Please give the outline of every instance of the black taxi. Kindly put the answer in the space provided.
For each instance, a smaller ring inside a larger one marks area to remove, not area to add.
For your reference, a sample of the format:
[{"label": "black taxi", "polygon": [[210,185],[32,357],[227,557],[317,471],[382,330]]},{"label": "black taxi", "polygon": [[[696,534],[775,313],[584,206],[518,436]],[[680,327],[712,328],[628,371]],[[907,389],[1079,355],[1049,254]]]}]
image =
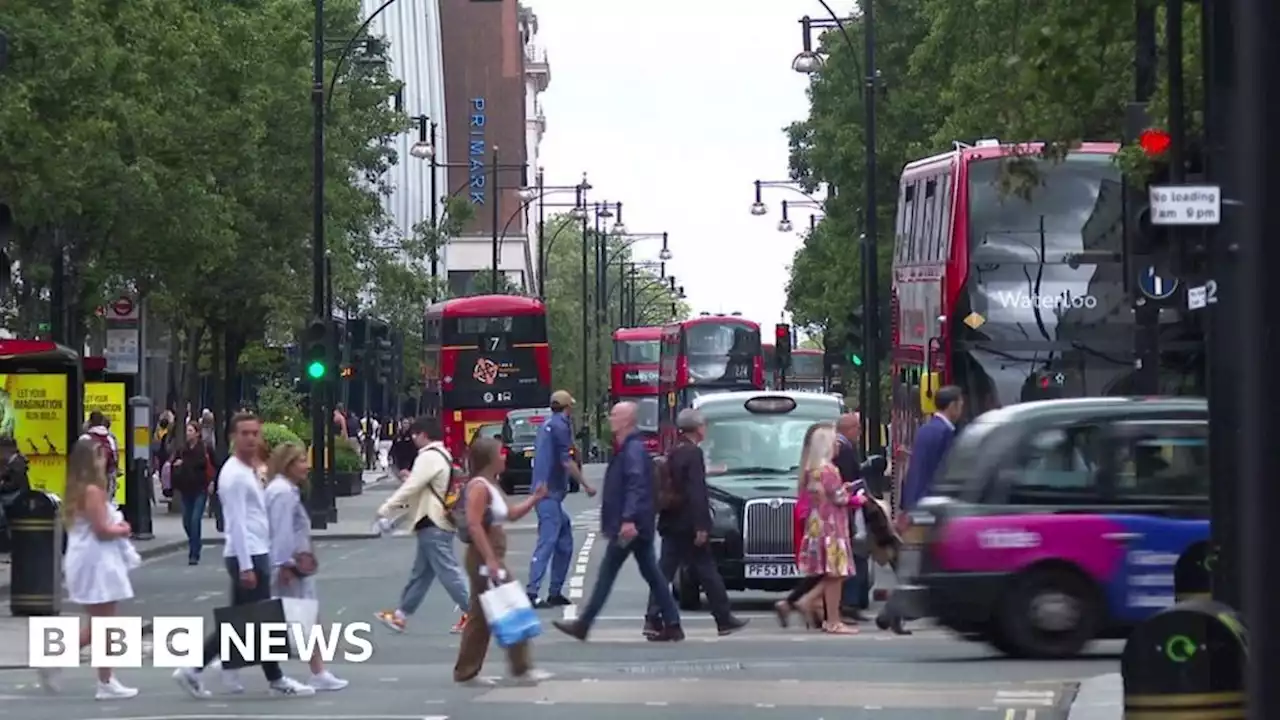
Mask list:
[{"label": "black taxi", "polygon": [[[516,409],[509,412],[502,426],[500,438],[506,458],[506,469],[500,479],[503,491],[508,494],[514,494],[518,492],[528,492],[532,481],[532,470],[535,459],[535,443],[538,431],[552,415],[551,408]],[[577,448],[573,447],[570,451],[571,457],[579,464]],[[578,492],[578,486],[575,481],[570,480],[570,492]]]},{"label": "black taxi", "polygon": [[[842,399],[828,395],[803,392],[765,391],[736,391],[701,396],[693,403],[706,422],[706,440],[701,444],[706,459],[708,492],[714,520],[709,543],[727,590],[790,591],[801,578],[795,562],[794,517],[799,466],[805,432],[816,422],[834,422],[847,410]],[[691,574],[681,570],[673,583],[682,608],[697,609],[702,593]]]}]

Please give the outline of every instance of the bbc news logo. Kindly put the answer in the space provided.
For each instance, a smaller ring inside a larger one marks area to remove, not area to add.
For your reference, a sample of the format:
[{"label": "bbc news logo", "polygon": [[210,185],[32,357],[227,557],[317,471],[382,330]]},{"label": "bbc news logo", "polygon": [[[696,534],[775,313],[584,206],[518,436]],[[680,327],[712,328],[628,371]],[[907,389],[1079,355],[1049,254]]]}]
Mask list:
[{"label": "bbc news logo", "polygon": [[[267,623],[218,624],[219,660],[229,666],[262,662],[285,662],[292,656],[308,659],[317,653],[324,662],[362,663],[369,661],[373,652],[371,623],[336,623],[308,626],[284,622]],[[142,617],[92,617],[90,621],[90,667],[135,668],[143,666],[145,635]],[[205,618],[197,616],[154,617],[151,634],[152,666],[166,668],[199,668],[204,666]],[[28,641],[29,666],[36,668],[64,668],[81,666],[80,638],[82,617],[39,617],[29,618]]]}]

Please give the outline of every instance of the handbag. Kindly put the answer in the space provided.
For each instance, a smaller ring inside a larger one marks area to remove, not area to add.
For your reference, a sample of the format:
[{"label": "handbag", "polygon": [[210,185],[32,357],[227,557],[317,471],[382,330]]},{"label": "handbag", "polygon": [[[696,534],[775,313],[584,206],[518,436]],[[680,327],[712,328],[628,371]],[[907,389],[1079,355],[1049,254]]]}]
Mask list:
[{"label": "handbag", "polygon": [[533,608],[529,598],[520,584],[513,582],[494,584],[480,596],[480,604],[491,633],[501,647],[507,648],[529,640],[540,635],[542,631],[541,622]]}]

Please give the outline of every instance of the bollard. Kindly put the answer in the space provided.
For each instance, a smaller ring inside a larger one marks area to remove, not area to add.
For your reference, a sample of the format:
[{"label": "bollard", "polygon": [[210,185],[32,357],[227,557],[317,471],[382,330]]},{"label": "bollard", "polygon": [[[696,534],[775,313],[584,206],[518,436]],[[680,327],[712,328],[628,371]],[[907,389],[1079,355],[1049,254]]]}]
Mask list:
[{"label": "bollard", "polygon": [[1212,560],[1207,541],[1194,544],[1185,550],[1174,566],[1174,590],[1176,602],[1211,599],[1211,582]]},{"label": "bollard", "polygon": [[1235,611],[1225,605],[1209,600],[1192,600],[1157,613],[1136,627],[1126,643],[1121,661],[1125,720],[1193,720],[1204,718],[1231,720],[1246,718],[1244,683],[1247,655],[1246,633]]},{"label": "bollard", "polygon": [[10,525],[12,534],[10,606],[13,616],[55,616],[61,614],[62,600],[62,563],[64,536],[61,519],[60,502],[56,496],[35,490],[28,490],[21,494],[10,508]]}]

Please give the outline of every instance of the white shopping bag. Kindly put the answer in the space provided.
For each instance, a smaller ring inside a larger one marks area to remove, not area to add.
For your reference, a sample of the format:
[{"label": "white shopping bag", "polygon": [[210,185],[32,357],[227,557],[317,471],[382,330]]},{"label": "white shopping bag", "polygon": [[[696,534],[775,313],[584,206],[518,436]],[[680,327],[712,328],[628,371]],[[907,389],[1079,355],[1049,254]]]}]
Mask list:
[{"label": "white shopping bag", "polygon": [[321,631],[317,628],[318,620],[318,601],[313,599],[287,598],[278,598],[282,606],[285,620],[289,625],[289,645],[295,658],[306,660],[310,658],[303,656],[303,648],[298,648],[294,638],[309,638],[313,633]]},{"label": "white shopping bag", "polygon": [[480,596],[481,607],[492,634],[500,646],[505,648],[531,639],[541,634],[541,624],[526,593],[518,583],[509,582],[495,585]]}]

